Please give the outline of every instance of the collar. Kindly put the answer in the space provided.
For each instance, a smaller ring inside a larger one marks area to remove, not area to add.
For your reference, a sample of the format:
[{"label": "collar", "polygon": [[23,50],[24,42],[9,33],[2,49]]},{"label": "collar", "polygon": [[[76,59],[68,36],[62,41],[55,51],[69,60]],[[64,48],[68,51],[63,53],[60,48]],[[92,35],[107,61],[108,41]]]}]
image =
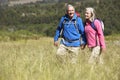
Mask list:
[{"label": "collar", "polygon": [[[73,19],[72,17],[71,21],[75,21],[77,17],[77,16],[74,12]],[[68,21],[70,20],[68,15],[66,14],[65,13],[64,19]]]}]

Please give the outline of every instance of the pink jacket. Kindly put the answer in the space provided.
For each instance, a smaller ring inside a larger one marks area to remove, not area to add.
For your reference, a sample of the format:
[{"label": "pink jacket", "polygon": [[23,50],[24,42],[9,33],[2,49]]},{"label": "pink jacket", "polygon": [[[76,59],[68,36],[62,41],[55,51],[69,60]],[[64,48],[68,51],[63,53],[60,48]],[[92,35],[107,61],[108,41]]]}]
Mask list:
[{"label": "pink jacket", "polygon": [[[88,21],[86,23],[85,28],[85,32],[87,40],[87,43],[88,47],[95,47],[96,45],[96,39],[97,39],[97,46],[100,46],[102,48],[106,48],[105,43],[103,32],[102,30],[100,21],[96,20],[95,19],[94,24],[97,30],[97,32],[92,28],[90,24],[92,22]],[[96,34],[97,34],[97,38],[96,38]]]}]

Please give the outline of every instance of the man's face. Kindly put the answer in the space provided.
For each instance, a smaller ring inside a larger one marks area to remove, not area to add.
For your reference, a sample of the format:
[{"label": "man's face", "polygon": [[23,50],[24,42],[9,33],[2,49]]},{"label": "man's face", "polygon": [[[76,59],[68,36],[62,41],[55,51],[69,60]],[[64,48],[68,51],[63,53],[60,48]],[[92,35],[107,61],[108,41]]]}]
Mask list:
[{"label": "man's face", "polygon": [[75,11],[73,7],[68,7],[68,9],[67,13],[70,18],[72,18],[74,15]]}]

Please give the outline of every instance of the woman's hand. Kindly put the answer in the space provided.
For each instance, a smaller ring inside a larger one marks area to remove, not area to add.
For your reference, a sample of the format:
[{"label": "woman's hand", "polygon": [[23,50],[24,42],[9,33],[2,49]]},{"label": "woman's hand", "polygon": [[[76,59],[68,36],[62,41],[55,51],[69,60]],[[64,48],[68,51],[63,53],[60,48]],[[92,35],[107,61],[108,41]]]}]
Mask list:
[{"label": "woman's hand", "polygon": [[106,49],[102,48],[101,48],[100,52],[103,53],[105,53]]}]

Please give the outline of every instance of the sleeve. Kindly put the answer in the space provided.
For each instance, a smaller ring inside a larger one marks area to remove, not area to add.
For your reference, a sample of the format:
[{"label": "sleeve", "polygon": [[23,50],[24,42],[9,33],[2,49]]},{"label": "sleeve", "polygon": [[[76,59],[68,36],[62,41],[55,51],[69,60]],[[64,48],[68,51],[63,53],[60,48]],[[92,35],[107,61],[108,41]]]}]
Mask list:
[{"label": "sleeve", "polygon": [[81,40],[82,38],[81,44],[86,44],[87,42],[85,34],[85,31],[82,19],[80,18],[78,18],[78,23],[79,27],[78,28],[81,35]]},{"label": "sleeve", "polygon": [[99,20],[95,20],[94,24],[95,24],[97,30],[99,41],[101,48],[106,48],[105,43],[104,35],[102,29],[101,24]]},{"label": "sleeve", "polygon": [[62,26],[64,18],[62,17],[60,20],[60,21],[56,30],[54,38],[54,42],[57,41],[58,41],[59,36],[60,38],[60,33],[62,29]]}]

